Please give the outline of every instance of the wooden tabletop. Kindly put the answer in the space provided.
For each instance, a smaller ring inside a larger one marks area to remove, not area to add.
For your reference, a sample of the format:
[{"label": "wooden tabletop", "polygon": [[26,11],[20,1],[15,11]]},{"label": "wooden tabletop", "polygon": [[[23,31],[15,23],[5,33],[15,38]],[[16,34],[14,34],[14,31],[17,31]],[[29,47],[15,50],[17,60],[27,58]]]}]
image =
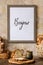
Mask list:
[{"label": "wooden tabletop", "polygon": [[[27,64],[21,64],[24,65],[43,65],[43,59],[37,58],[36,60],[35,58],[35,63]],[[0,59],[0,65],[18,65],[16,64],[10,64],[7,59]]]}]

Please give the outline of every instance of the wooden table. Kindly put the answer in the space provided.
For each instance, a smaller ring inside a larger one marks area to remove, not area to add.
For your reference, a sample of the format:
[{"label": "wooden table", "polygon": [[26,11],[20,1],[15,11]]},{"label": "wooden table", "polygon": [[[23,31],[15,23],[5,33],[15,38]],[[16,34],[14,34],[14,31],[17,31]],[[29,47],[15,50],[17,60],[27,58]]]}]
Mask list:
[{"label": "wooden table", "polygon": [[[25,65],[43,65],[43,59],[35,58],[35,63],[31,64],[22,64]],[[8,63],[8,60],[6,59],[0,59],[0,65],[18,65],[16,64],[12,64]]]}]

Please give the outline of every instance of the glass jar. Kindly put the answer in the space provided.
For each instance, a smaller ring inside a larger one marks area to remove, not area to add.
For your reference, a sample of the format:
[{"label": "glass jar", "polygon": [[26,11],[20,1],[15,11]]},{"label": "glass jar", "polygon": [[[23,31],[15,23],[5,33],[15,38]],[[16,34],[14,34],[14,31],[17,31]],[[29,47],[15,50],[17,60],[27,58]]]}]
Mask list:
[{"label": "glass jar", "polygon": [[26,51],[26,56],[25,54],[26,58],[27,59],[32,59],[33,57],[33,52],[31,51]]}]

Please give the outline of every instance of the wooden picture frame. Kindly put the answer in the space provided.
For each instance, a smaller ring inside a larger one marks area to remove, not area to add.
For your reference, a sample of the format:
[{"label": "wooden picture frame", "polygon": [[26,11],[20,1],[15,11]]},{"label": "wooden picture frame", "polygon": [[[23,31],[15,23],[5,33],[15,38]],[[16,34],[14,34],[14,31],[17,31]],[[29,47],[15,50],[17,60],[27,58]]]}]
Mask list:
[{"label": "wooden picture frame", "polygon": [[8,13],[8,40],[9,42],[18,43],[35,43],[36,41],[37,32],[36,29],[37,15],[37,7],[34,5],[8,5],[7,13],[8,11],[7,15]]}]

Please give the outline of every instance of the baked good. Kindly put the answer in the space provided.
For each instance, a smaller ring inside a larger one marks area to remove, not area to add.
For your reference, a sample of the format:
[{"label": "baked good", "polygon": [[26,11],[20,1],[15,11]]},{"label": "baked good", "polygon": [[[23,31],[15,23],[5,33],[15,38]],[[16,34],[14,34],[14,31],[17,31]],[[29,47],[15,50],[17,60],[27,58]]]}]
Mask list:
[{"label": "baked good", "polygon": [[14,50],[11,54],[11,58],[22,58],[23,56],[24,49],[23,51],[23,49],[19,50],[21,49],[18,49]]},{"label": "baked good", "polygon": [[21,58],[23,55],[21,51],[22,50],[16,49],[15,51],[14,58]]}]

